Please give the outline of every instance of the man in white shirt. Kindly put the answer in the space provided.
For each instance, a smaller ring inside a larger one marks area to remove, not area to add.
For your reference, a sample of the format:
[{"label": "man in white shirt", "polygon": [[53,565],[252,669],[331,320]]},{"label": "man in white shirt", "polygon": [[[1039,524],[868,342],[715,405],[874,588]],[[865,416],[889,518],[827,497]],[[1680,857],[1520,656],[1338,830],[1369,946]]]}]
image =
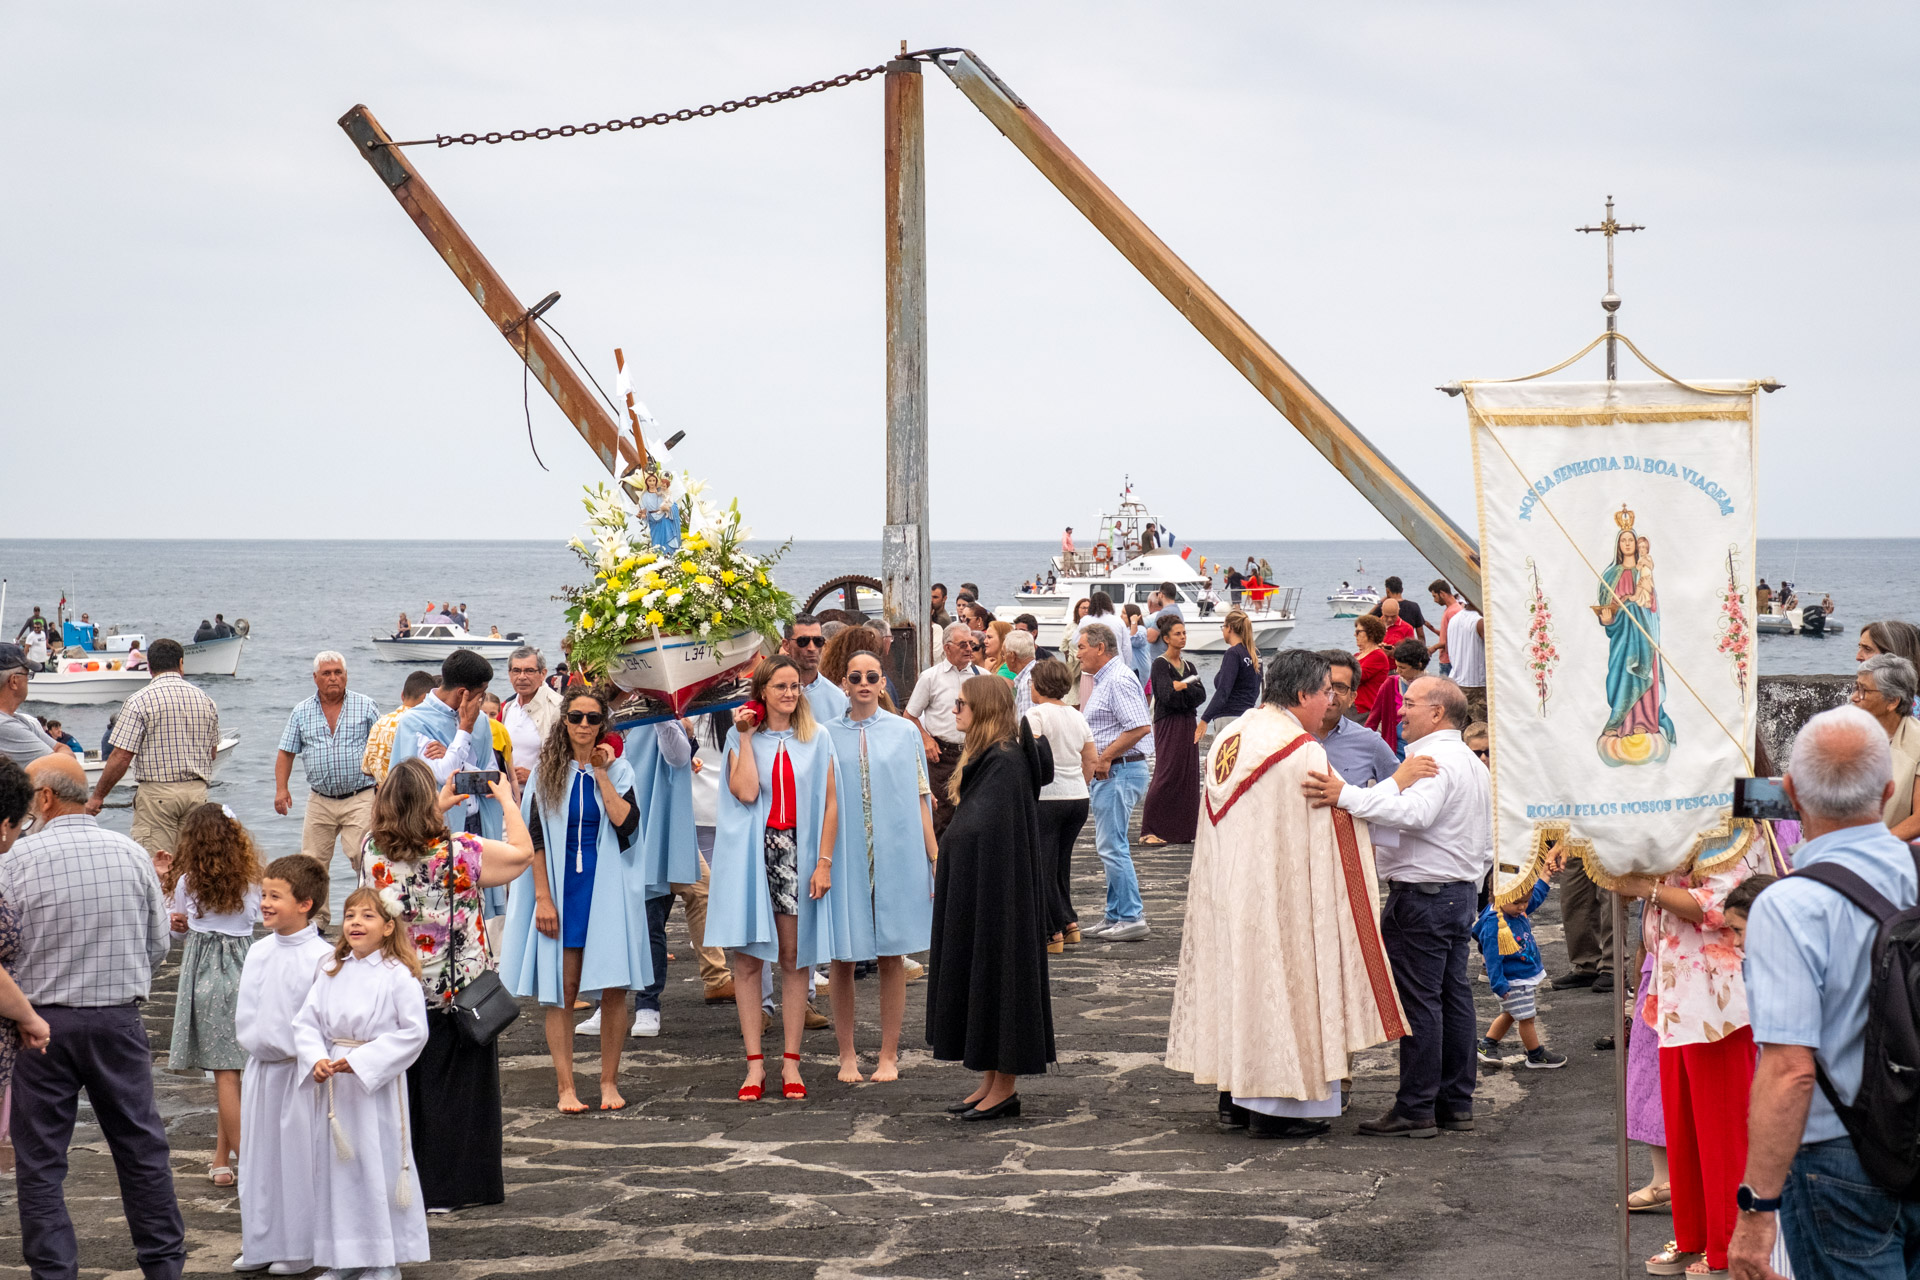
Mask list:
[{"label": "man in white shirt", "polygon": [[504,705],[502,723],[512,741],[516,790],[526,784],[537,765],[545,741],[563,710],[559,694],[545,683],[547,670],[543,655],[532,646],[520,646],[509,655],[508,677],[516,696]]},{"label": "man in white shirt", "polygon": [[1380,1119],[1361,1123],[1359,1132],[1372,1136],[1434,1137],[1440,1128],[1470,1132],[1477,1067],[1475,1048],[1477,1025],[1468,967],[1479,886],[1491,865],[1491,805],[1489,772],[1460,738],[1467,721],[1466,699],[1459,686],[1447,678],[1428,676],[1415,680],[1404,697],[1402,711],[1410,766],[1425,758],[1424,776],[1403,786],[1391,777],[1365,789],[1344,782],[1336,772],[1310,773],[1304,789],[1316,808],[1336,805],[1373,826],[1399,832],[1397,845],[1375,844],[1376,874],[1390,887],[1381,920],[1383,938],[1410,1032],[1399,1042],[1400,1082],[1395,1104]]},{"label": "man in white shirt", "polygon": [[955,623],[944,630],[943,659],[920,674],[906,708],[906,715],[921,731],[934,803],[933,819],[936,835],[943,833],[953,814],[953,805],[946,795],[951,776],[960,759],[965,734],[957,726],[955,702],[966,679],[988,673],[971,662],[972,648],[971,633],[963,624]]},{"label": "man in white shirt", "polygon": [[1473,605],[1463,599],[1459,610],[1448,624],[1445,644],[1451,666],[1450,678],[1464,689],[1481,690],[1483,701],[1486,681],[1484,619]]}]

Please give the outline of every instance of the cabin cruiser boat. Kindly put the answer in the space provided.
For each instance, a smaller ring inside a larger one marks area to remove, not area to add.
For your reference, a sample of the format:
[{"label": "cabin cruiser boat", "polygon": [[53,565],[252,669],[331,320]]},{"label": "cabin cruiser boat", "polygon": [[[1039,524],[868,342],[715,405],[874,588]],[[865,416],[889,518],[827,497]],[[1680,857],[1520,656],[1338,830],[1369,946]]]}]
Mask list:
[{"label": "cabin cruiser boat", "polygon": [[[213,769],[213,774],[217,778],[220,768],[241,738],[238,734],[222,735],[216,746]],[[97,783],[105,767],[106,760],[97,752],[89,750],[81,761],[90,785]],[[130,769],[115,787],[115,792],[135,786],[134,772]]]},{"label": "cabin cruiser boat", "polygon": [[[1136,603],[1145,611],[1149,597],[1164,583],[1171,583],[1180,599],[1188,636],[1187,655],[1221,654],[1230,646],[1222,637],[1221,622],[1233,607],[1223,590],[1211,606],[1201,600],[1209,578],[1190,564],[1191,546],[1183,553],[1163,546],[1142,550],[1142,536],[1148,526],[1163,529],[1128,483],[1116,513],[1101,515],[1098,536],[1089,549],[1056,555],[1048,581],[995,609],[996,618],[1010,622],[1022,614],[1032,614],[1041,627],[1036,642],[1043,648],[1060,647],[1078,601],[1099,590],[1109,594],[1117,614],[1127,602]],[[1279,646],[1294,627],[1301,587],[1266,587],[1244,593],[1239,608],[1249,616],[1257,646],[1268,653]]]},{"label": "cabin cruiser boat", "polygon": [[1327,596],[1327,602],[1336,618],[1361,616],[1370,612],[1380,603],[1381,597],[1370,589],[1352,589],[1344,584],[1342,589]]},{"label": "cabin cruiser boat", "polygon": [[478,637],[457,625],[441,623],[414,624],[407,635],[374,636],[371,641],[377,657],[383,660],[406,662],[440,662],[461,648],[503,662],[514,650],[526,643],[522,633],[514,632],[501,637]]}]

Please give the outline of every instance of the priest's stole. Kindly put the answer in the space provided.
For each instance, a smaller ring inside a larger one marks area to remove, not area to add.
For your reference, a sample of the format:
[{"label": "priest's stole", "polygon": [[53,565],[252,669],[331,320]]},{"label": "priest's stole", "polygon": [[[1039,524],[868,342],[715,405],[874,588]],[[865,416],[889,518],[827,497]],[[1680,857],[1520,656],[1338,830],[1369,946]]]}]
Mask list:
[{"label": "priest's stole", "polygon": [[1753,594],[1756,535],[1753,383],[1465,383],[1477,483],[1493,762],[1496,892],[1506,901],[1528,893],[1542,856],[1558,844],[1584,859],[1597,884],[1628,874],[1662,874],[1690,865],[1704,869],[1741,854],[1754,832],[1731,815],[1734,777],[1750,774],[1757,687]]}]

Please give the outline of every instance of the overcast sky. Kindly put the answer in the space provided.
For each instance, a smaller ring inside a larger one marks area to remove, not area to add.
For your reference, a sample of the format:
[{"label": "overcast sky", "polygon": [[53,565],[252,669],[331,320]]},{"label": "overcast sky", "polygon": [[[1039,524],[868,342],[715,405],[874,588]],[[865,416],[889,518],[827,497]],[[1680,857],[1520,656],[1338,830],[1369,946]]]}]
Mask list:
[{"label": "overcast sky", "polygon": [[[1784,537],[1911,534],[1910,390],[1916,286],[1916,15],[1904,6],[1743,4],[824,4],[176,3],[7,4],[0,12],[1,429],[10,448],[0,536],[569,537],[579,523],[578,486],[605,473],[536,386],[532,422],[547,474],[527,450],[519,362],[334,124],[364,102],[396,138],[599,120],[743,96],[883,62],[899,44],[971,46],[1179,254],[1457,521],[1472,527],[1473,485],[1463,410],[1436,383],[1525,373],[1567,357],[1601,328],[1604,246],[1575,232],[1615,193],[1622,217],[1650,227],[1620,243],[1621,327],[1680,377],[1778,376],[1789,388],[1761,403],[1762,533]],[[664,429],[689,433],[674,458],[740,501],[761,536],[877,538],[884,516],[882,92],[878,80],[791,103],[632,134],[411,152],[425,176],[524,301],[561,290],[552,318],[609,388],[618,344]],[[1183,537],[1292,538],[1387,535],[1388,527],[940,75],[927,77],[933,536],[1040,538],[1091,519],[1129,472]]]}]

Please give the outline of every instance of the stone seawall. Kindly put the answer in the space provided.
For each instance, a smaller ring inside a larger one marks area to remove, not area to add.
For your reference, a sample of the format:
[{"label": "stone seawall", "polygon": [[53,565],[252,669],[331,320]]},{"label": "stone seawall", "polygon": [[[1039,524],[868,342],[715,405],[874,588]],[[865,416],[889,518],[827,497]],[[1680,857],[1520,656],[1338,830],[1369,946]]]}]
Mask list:
[{"label": "stone seawall", "polygon": [[1771,759],[1772,773],[1776,775],[1784,772],[1791,743],[1799,728],[1815,714],[1846,703],[1853,687],[1853,674],[1840,675],[1787,675],[1761,676],[1758,689],[1759,735]]}]

